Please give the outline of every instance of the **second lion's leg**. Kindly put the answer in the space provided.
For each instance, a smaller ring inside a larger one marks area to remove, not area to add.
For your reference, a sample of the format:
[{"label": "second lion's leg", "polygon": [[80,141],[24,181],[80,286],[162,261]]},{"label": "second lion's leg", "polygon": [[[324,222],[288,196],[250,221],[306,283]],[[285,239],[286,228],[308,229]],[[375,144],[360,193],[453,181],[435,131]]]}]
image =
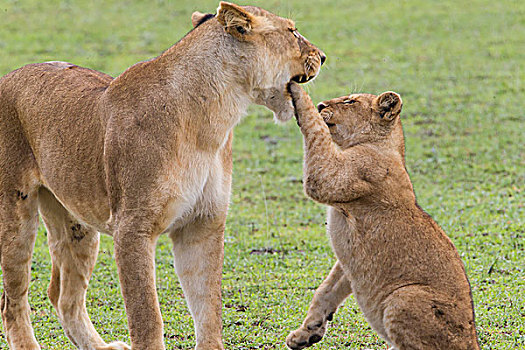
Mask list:
[{"label": "second lion's leg", "polygon": [[350,283],[344,274],[342,267],[338,260],[329,274],[317,290],[310,305],[308,313],[301,327],[290,333],[286,340],[287,346],[292,349],[302,349],[308,347],[321,340],[326,330],[327,322],[331,320],[338,306],[350,295],[352,291]]},{"label": "second lion's leg", "polygon": [[107,345],[99,336],[89,318],[85,305],[86,292],[91,274],[97,258],[99,242],[99,235],[96,231],[81,224],[69,214],[48,190],[41,189],[39,195],[39,209],[46,227],[50,252],[52,259],[52,274],[48,292],[49,297],[57,312],[60,321],[67,336],[79,349],[92,350],[120,350],[129,349],[126,344],[118,342]]},{"label": "second lion's leg", "polygon": [[223,261],[223,240],[225,219],[225,215],[218,218],[201,218],[182,229],[171,233],[176,271],[180,280],[188,306],[193,317],[196,335],[196,350],[223,350],[221,335],[222,329],[221,310],[222,306],[221,299],[221,280]]}]

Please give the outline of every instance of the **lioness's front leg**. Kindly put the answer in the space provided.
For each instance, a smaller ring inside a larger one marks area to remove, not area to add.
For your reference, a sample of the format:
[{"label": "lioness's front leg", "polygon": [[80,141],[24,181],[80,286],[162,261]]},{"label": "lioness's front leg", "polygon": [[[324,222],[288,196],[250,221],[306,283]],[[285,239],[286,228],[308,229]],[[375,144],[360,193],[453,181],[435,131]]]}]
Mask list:
[{"label": "lioness's front leg", "polygon": [[287,346],[292,349],[302,349],[310,346],[320,341],[324,335],[326,330],[327,322],[332,320],[333,315],[339,306],[347,297],[352,291],[350,283],[344,274],[341,264],[338,260],[329,274],[320,286],[316,291],[309,308],[308,313],[301,327],[290,333],[286,340]]},{"label": "lioness's front leg", "polygon": [[226,214],[211,218],[200,218],[180,230],[174,231],[170,234],[173,244],[175,268],[183,289],[185,298],[193,318],[196,335],[196,350],[223,350],[221,335],[222,329],[221,310],[222,306],[221,299],[221,280],[223,261],[223,245],[224,229]]},{"label": "lioness's front leg", "polygon": [[152,232],[143,220],[125,219],[116,230],[114,239],[115,243],[115,255],[128,321],[132,350],[165,350],[163,339],[163,325],[157,296],[155,280],[155,264],[154,260],[155,252],[155,246],[157,235]]}]

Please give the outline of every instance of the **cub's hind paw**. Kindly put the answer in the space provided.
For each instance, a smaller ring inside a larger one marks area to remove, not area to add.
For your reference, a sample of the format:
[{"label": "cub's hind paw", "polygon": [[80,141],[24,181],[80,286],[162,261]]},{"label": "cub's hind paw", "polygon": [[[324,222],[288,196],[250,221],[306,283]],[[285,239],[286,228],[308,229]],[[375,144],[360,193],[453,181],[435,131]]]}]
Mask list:
[{"label": "cub's hind paw", "polygon": [[[325,327],[313,327],[304,328],[302,327],[297,330],[290,333],[286,339],[286,344],[290,349],[297,350],[306,348],[311,346],[321,340],[323,336],[325,331]],[[314,329],[308,329],[312,328]]]}]

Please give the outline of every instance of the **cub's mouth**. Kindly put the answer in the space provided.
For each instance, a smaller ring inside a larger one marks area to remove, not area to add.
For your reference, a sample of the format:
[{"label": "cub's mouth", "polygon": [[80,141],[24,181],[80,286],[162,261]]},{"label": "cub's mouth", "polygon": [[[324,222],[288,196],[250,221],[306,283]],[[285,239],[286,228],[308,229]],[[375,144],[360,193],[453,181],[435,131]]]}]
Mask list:
[{"label": "cub's mouth", "polygon": [[302,74],[301,75],[297,75],[291,78],[291,80],[297,83],[302,84],[306,83],[310,81],[314,78],[315,78],[315,75],[309,76]]}]

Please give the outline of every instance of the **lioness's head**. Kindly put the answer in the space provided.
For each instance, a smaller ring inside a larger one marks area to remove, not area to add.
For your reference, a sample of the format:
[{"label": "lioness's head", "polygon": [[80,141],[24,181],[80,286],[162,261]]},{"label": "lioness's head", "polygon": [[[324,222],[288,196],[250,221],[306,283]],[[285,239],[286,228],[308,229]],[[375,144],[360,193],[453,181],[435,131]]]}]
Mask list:
[{"label": "lioness's head", "polygon": [[[313,45],[299,33],[293,21],[280,17],[258,7],[246,6],[240,6],[225,2],[221,2],[217,11],[216,19],[222,26],[228,37],[229,45],[234,51],[231,55],[236,58],[234,64],[238,65],[239,79],[245,79],[246,87],[253,102],[267,107],[272,110],[277,120],[286,121],[293,117],[294,112],[290,97],[285,92],[286,84],[291,80],[301,83],[305,83],[315,78],[326,58],[323,52]],[[196,12],[192,16],[193,25],[197,26],[206,21],[212,16]]]},{"label": "lioness's head", "polygon": [[396,92],[385,92],[378,96],[370,94],[353,94],[318,103],[317,109],[328,127],[335,143],[344,149],[358,144],[390,138],[401,153],[404,154],[404,144],[402,127],[399,116],[402,108],[402,102],[401,98]]}]

